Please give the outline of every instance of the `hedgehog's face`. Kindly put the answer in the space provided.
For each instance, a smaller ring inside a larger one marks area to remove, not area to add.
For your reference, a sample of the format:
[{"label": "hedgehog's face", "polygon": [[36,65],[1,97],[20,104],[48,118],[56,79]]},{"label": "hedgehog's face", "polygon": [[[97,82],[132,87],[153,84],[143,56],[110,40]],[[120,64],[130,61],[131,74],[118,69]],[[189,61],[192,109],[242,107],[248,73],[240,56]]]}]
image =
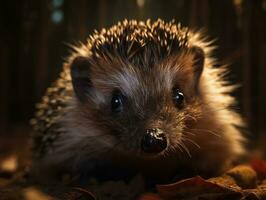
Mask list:
[{"label": "hedgehog's face", "polygon": [[[138,152],[144,155],[159,155],[170,150],[182,148],[182,139],[186,130],[187,122],[193,118],[196,106],[192,106],[199,98],[198,84],[199,78],[203,68],[204,58],[203,51],[197,47],[193,47],[175,53],[158,62],[151,62],[154,66],[136,66],[136,64],[125,59],[117,58],[110,60],[99,59],[97,62],[93,61],[88,57],[76,57],[72,63],[71,68],[71,72],[74,90],[79,101],[78,105],[81,109],[81,114],[85,122],[86,120],[103,134],[107,134],[112,137],[117,148],[130,151]],[[147,59],[155,59],[151,57]]]}]

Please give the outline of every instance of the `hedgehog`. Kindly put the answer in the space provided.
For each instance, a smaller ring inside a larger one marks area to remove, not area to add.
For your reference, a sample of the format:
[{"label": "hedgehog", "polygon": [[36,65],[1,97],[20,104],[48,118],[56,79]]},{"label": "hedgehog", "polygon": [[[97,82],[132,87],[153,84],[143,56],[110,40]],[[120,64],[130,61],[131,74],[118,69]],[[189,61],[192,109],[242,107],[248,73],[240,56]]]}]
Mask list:
[{"label": "hedgehog", "polygon": [[245,152],[243,145],[245,140],[238,128],[244,126],[241,116],[233,109],[236,102],[230,93],[237,87],[228,82],[225,77],[227,70],[226,66],[219,66],[215,58],[211,55],[213,48],[213,42],[201,31],[195,31],[182,26],[173,20],[168,22],[159,19],[155,21],[149,20],[145,21],[127,20],[120,22],[108,29],[104,28],[100,31],[95,31],[85,42],[72,47],[72,53],[66,60],[59,78],[53,83],[37,106],[36,117],[30,121],[34,128],[33,141],[33,170],[39,174],[56,176],[61,172],[67,172],[73,174],[89,173],[96,169],[102,169],[102,174],[107,169],[117,168],[135,170],[145,175],[161,179],[182,173],[195,174],[205,176],[221,173],[239,159]]}]

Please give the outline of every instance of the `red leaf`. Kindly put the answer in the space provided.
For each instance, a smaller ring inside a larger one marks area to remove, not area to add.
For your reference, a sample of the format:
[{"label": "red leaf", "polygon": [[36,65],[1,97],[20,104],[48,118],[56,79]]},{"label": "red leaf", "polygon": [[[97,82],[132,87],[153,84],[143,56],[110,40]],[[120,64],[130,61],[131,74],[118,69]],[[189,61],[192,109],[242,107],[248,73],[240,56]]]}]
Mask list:
[{"label": "red leaf", "polygon": [[266,161],[261,160],[261,159],[256,158],[252,160],[251,163],[252,168],[255,170],[258,176],[258,179],[266,179]]}]

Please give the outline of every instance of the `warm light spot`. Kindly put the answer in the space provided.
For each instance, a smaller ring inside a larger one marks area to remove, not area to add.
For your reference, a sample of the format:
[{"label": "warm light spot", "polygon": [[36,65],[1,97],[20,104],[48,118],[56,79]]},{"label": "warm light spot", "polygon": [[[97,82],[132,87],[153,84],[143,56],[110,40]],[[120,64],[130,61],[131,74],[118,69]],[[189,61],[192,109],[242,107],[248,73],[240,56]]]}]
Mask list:
[{"label": "warm light spot", "polygon": [[235,5],[236,6],[240,6],[242,4],[242,0],[233,0],[233,1]]},{"label": "warm light spot", "polygon": [[52,197],[45,194],[39,190],[35,188],[31,187],[30,188],[26,188],[23,192],[23,197],[24,195],[25,200],[50,200],[54,199]]},{"label": "warm light spot", "polygon": [[136,0],[138,7],[142,8],[144,6],[145,2],[145,0]]},{"label": "warm light spot", "polygon": [[14,172],[17,168],[17,157],[13,155],[14,156],[11,156],[2,161],[0,165],[0,169],[3,171]]}]

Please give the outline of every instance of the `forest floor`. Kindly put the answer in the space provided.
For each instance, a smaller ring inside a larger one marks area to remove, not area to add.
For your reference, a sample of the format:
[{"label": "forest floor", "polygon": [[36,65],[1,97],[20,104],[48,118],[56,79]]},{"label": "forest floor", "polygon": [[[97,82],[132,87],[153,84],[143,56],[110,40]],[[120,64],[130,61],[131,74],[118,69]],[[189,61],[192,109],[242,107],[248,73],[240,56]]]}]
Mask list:
[{"label": "forest floor", "polygon": [[[30,159],[30,150],[29,138],[23,134],[0,137],[0,200],[51,200],[55,199],[70,200],[81,200],[85,199],[92,200],[97,199],[136,200],[159,200],[176,199],[194,200],[198,199],[213,200],[223,199],[232,200],[238,199],[243,200],[266,200],[266,162],[257,156],[249,162],[244,165],[235,166],[224,174],[218,177],[214,177],[209,179],[204,179],[198,176],[187,179],[177,181],[167,185],[158,185],[151,191],[145,190],[145,179],[140,175],[138,175],[128,182],[120,181],[108,181],[99,183],[95,180],[91,182],[86,186],[72,185],[67,176],[61,184],[45,185],[41,185],[34,180],[29,173]],[[261,148],[265,148],[266,140],[262,140],[256,145],[261,145]]]}]

